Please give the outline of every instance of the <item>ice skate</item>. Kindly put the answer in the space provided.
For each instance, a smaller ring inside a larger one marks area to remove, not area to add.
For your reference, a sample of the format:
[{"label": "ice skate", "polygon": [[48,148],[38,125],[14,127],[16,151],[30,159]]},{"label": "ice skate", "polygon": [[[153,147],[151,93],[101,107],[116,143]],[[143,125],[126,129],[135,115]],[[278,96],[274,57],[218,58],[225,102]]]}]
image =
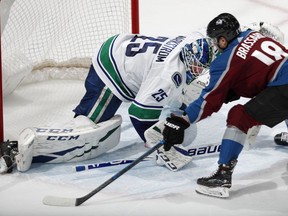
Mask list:
[{"label": "ice skate", "polygon": [[197,181],[197,185],[196,192],[202,194],[216,197],[225,198],[229,197],[229,188],[231,188],[232,182],[232,175],[234,168],[237,164],[237,160],[233,160],[226,164],[220,164],[217,171],[210,176],[208,177],[203,177],[198,179]]},{"label": "ice skate", "polygon": [[274,142],[278,145],[288,146],[288,133],[286,132],[282,132],[280,133],[275,135],[274,138]]}]

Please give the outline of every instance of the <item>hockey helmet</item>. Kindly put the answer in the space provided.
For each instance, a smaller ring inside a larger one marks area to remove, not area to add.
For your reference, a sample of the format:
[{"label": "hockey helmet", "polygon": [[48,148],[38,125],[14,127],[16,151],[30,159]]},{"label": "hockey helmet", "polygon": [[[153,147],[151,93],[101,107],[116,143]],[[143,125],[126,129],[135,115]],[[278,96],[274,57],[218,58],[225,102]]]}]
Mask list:
[{"label": "hockey helmet", "polygon": [[209,68],[210,64],[215,57],[216,53],[215,49],[214,49],[210,38],[201,38],[196,40],[191,43],[186,44],[182,49],[180,54],[180,58],[184,64],[187,72],[187,77],[186,81],[188,85],[190,83],[199,76],[209,72]]},{"label": "hockey helmet", "polygon": [[228,13],[222,13],[216,17],[211,21],[210,22],[207,27],[207,33],[208,37],[215,39],[218,43],[219,37],[224,36],[226,39],[229,44],[241,31],[240,25],[237,19],[232,15]]}]

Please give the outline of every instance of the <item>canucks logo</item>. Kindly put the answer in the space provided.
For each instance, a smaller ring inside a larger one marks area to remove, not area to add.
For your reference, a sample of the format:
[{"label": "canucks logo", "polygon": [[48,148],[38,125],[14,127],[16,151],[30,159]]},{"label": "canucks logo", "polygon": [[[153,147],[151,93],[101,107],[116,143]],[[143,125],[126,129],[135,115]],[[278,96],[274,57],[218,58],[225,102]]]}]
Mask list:
[{"label": "canucks logo", "polygon": [[172,78],[171,76],[172,80],[174,83],[177,89],[180,85],[181,85],[183,80],[182,76],[179,72],[175,72],[172,76]]}]

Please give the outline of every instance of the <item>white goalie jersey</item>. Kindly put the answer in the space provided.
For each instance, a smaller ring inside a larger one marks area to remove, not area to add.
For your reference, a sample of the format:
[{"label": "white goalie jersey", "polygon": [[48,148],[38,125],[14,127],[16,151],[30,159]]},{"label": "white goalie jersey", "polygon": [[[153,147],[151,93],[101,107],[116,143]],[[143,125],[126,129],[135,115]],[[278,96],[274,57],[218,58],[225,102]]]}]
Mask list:
[{"label": "white goalie jersey", "polygon": [[[181,106],[178,96],[182,94],[184,88],[186,88],[186,71],[184,66],[179,57],[180,50],[186,43],[190,43],[204,36],[198,32],[187,37],[186,36],[164,37],[149,37],[142,35],[132,35],[122,34],[114,36],[109,39],[98,49],[92,62],[96,72],[104,83],[108,86],[117,97],[123,101],[129,102],[132,101],[134,106],[138,108],[140,106],[148,108],[150,112],[161,113],[158,111],[167,105],[169,106],[177,104]],[[130,115],[137,115],[131,111]]]},{"label": "white goalie jersey", "polygon": [[[184,103],[189,103],[191,98],[191,91],[187,91],[186,76],[186,71],[184,65],[181,61],[179,55],[183,46],[187,43],[191,43],[197,39],[203,37],[200,33],[196,33],[188,37],[181,36],[169,37],[148,37],[141,35],[120,34],[112,37],[105,42],[97,51],[97,53],[92,62],[95,70],[101,79],[111,90],[118,98],[125,102],[133,102],[129,109],[129,114],[137,116],[140,110],[144,117],[149,116],[148,121],[158,121],[162,110],[164,106],[179,107]],[[56,163],[81,161],[93,158],[111,149],[117,145],[120,139],[120,133],[121,117],[117,116],[107,121],[95,124],[87,118],[83,116],[79,116],[72,120],[73,125],[58,125],[57,128],[64,132],[54,131],[54,127],[28,128],[23,131],[19,138],[19,153],[16,157],[17,167],[19,171],[25,171],[29,169],[32,162],[37,162]],[[185,99],[185,92],[189,92],[189,97]]]}]

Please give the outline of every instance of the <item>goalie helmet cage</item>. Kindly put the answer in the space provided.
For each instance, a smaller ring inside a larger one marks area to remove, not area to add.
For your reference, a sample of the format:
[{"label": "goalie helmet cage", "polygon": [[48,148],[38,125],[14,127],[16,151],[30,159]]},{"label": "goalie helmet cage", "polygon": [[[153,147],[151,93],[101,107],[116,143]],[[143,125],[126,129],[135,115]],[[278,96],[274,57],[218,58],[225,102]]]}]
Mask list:
[{"label": "goalie helmet cage", "polygon": [[[1,85],[0,104],[0,121],[1,126],[0,137],[0,141],[4,141],[4,133],[3,98],[14,90],[23,81],[29,82],[31,71],[35,72],[47,68],[65,67],[84,68],[87,73],[90,66],[92,57],[97,46],[109,37],[119,33],[139,33],[139,7],[138,0],[0,0],[1,2],[1,62],[0,81]],[[79,79],[77,74],[75,79]]]}]

